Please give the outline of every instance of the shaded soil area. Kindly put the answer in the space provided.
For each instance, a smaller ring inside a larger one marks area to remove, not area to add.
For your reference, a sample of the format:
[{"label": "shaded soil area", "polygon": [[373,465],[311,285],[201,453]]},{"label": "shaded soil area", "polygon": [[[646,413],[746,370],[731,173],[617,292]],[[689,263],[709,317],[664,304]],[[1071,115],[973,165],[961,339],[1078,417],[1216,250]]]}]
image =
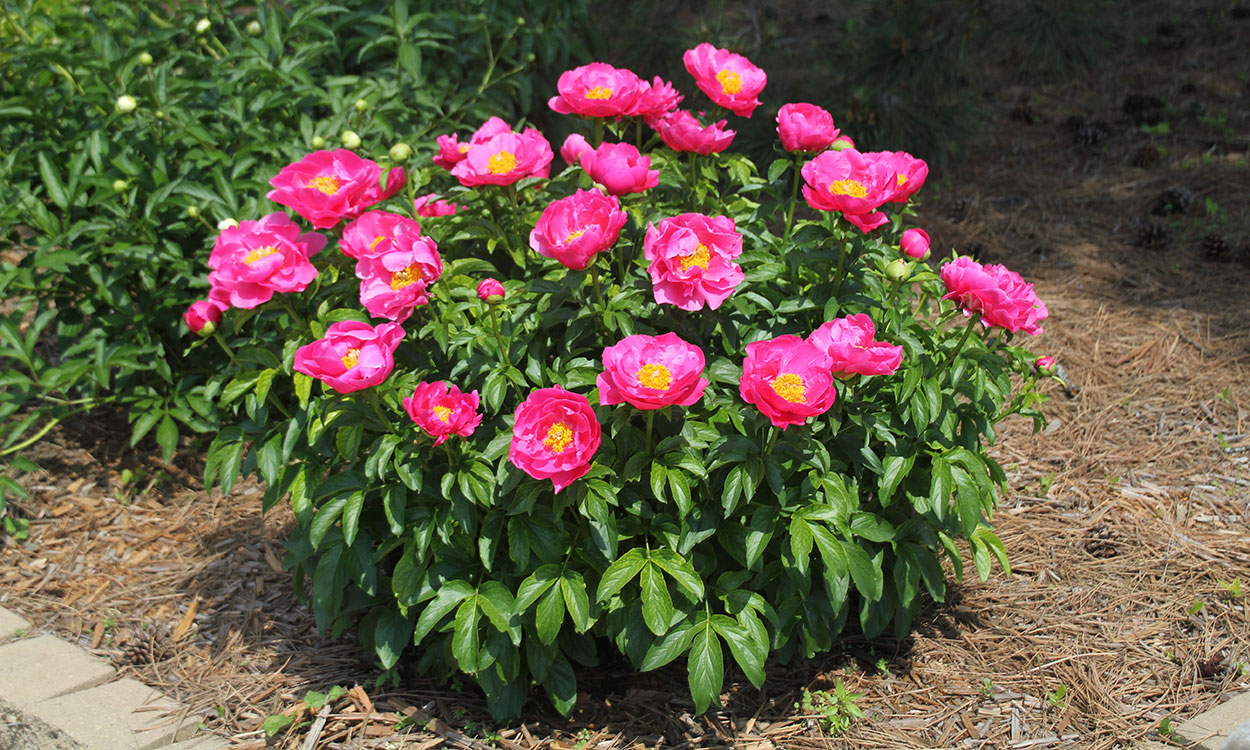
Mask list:
[{"label": "shaded soil area", "polygon": [[[99,420],[52,433],[32,455],[46,470],[23,478],[33,497],[18,509],[32,521],[30,539],[0,548],[0,603],[48,630],[107,657],[123,672],[174,695],[237,747],[435,747],[574,748],[739,746],[762,750],[778,747],[1123,747],[1250,687],[1250,298],[1250,11],[1230,3],[1133,2],[1120,46],[1095,72],[1048,85],[999,80],[982,92],[985,133],[960,164],[931,175],[917,222],[932,234],[935,246],[1006,264],[1033,282],[1051,312],[1035,349],[1061,361],[1068,386],[1049,385],[1049,428],[1034,436],[1025,422],[1004,424],[995,450],[1011,481],[995,525],[1012,556],[1013,574],[954,586],[949,602],[929,606],[905,641],[847,636],[838,652],[818,659],[771,665],[763,692],[731,672],[721,710],[698,717],[684,700],[684,666],[636,675],[622,662],[580,672],[581,699],[570,721],[532,700],[522,725],[493,726],[477,693],[410,675],[401,686],[379,685],[369,659],[350,640],[320,638],[279,563],[285,518],[279,510],[261,518],[258,487],[244,484],[227,497],[199,490],[195,462],[169,468],[126,448],[125,426]],[[841,681],[866,715],[836,737],[818,698]],[[316,712],[304,704],[305,691],[360,686]],[[261,722],[280,712],[292,717],[291,725],[268,741]]]}]

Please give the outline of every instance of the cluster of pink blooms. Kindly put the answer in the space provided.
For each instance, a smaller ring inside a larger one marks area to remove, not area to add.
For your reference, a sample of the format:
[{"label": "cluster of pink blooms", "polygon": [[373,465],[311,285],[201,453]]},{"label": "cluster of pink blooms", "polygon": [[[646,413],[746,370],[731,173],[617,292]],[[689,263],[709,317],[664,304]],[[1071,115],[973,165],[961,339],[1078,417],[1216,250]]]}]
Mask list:
[{"label": "cluster of pink blooms", "polygon": [[[316,152],[280,170],[267,197],[292,209],[319,230],[343,225],[339,246],[355,263],[362,305],[371,316],[387,319],[378,325],[351,320],[331,324],[323,337],[296,350],[294,368],[343,394],[383,383],[394,367],[394,352],[406,334],[400,324],[427,301],[426,290],[444,271],[439,249],[413,218],[369,208],[395,194],[407,181],[403,170],[395,167],[384,178],[377,164],[343,149]],[[901,365],[902,347],[879,341],[869,315],[859,313],[826,322],[806,337],[786,335],[747,344],[738,392],[781,430],[825,413],[837,398],[836,382],[857,376],[890,375]],[[881,205],[906,201],[924,184],[928,169],[923,161],[903,152],[858,152],[827,111],[810,103],[789,103],[777,113],[777,132],[785,150],[816,156],[801,169],[804,199],[816,210],[837,211],[865,233],[888,222]],[[582,190],[549,203],[528,237],[531,249],[574,270],[584,269],[616,243],[627,220],[620,198],[656,187],[660,174],[634,146],[622,143],[591,144],[578,134],[564,142],[560,156],[586,172],[602,189]],[[302,292],[318,275],[309,258],[325,246],[326,237],[302,230],[282,212],[221,231],[210,256],[209,297],[193,304],[183,317],[191,329],[209,335],[227,307],[254,308],[280,293]],[[746,277],[735,260],[743,253],[743,237],[730,217],[687,212],[647,225],[643,246],[656,302],[691,311],[720,307]],[[638,118],[654,129],[669,149],[705,155],[725,150],[735,137],[724,120],[705,125],[690,111],[676,109],[684,97],[659,77],[648,83],[630,71],[597,62],[563,73],[548,106],[558,113],[605,118]],[[708,388],[703,351],[671,332],[656,336],[634,334],[604,349],[597,383],[600,405],[627,404],[641,410],[694,406]],[[552,480],[556,493],[587,473],[602,430],[586,396],[555,386],[533,391],[516,410],[509,456],[512,463],[534,478]],[[462,143],[456,134],[438,136],[435,162],[467,187],[506,186],[527,178],[548,176],[553,155],[549,142],[534,128],[518,133],[494,116]],[[1007,269],[959,258],[940,269],[951,299],[989,325],[1038,334],[1047,310],[1027,283]],[[743,56],[703,43],[685,53],[684,62],[699,89],[717,105],[745,118],[752,116],[767,81],[766,74]],[[421,382],[402,405],[413,422],[439,445],[453,435],[467,439],[482,422],[479,395],[444,381]],[[419,217],[447,216],[464,208],[431,193],[415,199],[412,211]],[[930,237],[920,228],[903,232],[899,249],[910,258],[928,258]],[[497,279],[482,279],[476,293],[489,306],[504,300],[506,289]]]}]

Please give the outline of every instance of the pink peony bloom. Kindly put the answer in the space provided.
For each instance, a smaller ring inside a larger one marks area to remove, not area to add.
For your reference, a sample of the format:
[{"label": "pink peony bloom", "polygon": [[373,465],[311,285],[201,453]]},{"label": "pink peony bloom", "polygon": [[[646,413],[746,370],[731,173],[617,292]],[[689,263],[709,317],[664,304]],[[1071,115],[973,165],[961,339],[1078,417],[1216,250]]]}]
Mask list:
[{"label": "pink peony bloom", "polygon": [[818,106],[807,103],[787,103],[780,108],[777,117],[777,131],[784,149],[788,151],[813,152],[823,151],[833,144],[840,134],[840,130],[836,128],[831,113]]},{"label": "pink peony bloom", "polygon": [[614,196],[608,196],[597,190],[578,190],[574,194],[552,202],[543,212],[537,224],[530,234],[530,247],[541,255],[555,259],[570,269],[579,270],[585,269],[596,254],[608,250],[617,240],[628,217],[619,207],[619,200]]},{"label": "pink peony bloom", "polygon": [[294,360],[294,370],[321,380],[340,393],[349,393],[376,385],[384,381],[393,368],[393,353],[405,335],[401,325],[394,323],[383,323],[375,327],[363,322],[349,320],[332,324],[327,330],[325,337],[297,349]]},{"label": "pink peony bloom", "polygon": [[485,185],[509,185],[528,177],[548,177],[550,164],[554,155],[546,138],[537,130],[530,128],[519,134],[512,132],[508,124],[499,118],[491,118],[473,137],[463,159],[452,168],[451,172],[465,187],[477,187]]},{"label": "pink peony bloom", "polygon": [[917,228],[911,228],[904,231],[900,240],[900,248],[905,255],[920,260],[926,260],[930,254],[930,237],[925,230]]},{"label": "pink peony bloom", "polygon": [[238,226],[225,229],[218,236],[208,262],[211,269],[209,280],[221,299],[227,299],[230,307],[250,309],[270,300],[274,292],[288,293],[302,291],[319,274],[308,258],[324,247],[327,238],[314,232],[304,233],[285,213],[275,212],[257,221],[241,221]]},{"label": "pink peony bloom", "polygon": [[879,160],[895,173],[895,184],[891,195],[886,202],[904,203],[923,186],[928,174],[928,167],[926,162],[905,152],[880,152],[877,156]]},{"label": "pink peony bloom", "polygon": [[440,151],[432,159],[434,164],[449,171],[457,164],[464,159],[470,143],[459,143],[458,134],[453,134],[447,135],[440,135],[435,139]]},{"label": "pink peony bloom", "polygon": [[855,374],[870,375],[888,375],[896,371],[902,362],[902,347],[874,340],[875,328],[871,318],[866,314],[857,314],[836,319],[822,325],[807,338],[807,342],[826,353],[832,361],[831,370],[836,377],[845,378]]},{"label": "pink peony bloom", "polygon": [[737,132],[725,128],[727,120],[721,120],[705,127],[687,110],[677,110],[667,114],[649,119],[649,123],[660,135],[664,143],[675,151],[690,152],[706,155],[723,151],[731,144]]},{"label": "pink peony bloom", "polygon": [[586,396],[555,387],[534,390],[516,410],[509,459],[516,466],[535,479],[552,479],[556,494],[590,469],[590,461],[601,442],[601,428]]},{"label": "pink peony bloom", "polygon": [[345,226],[339,245],[342,252],[353,259],[357,259],[387,251],[395,247],[411,245],[416,238],[421,236],[421,227],[416,221],[403,215],[379,210],[367,212]]},{"label": "pink peony bloom", "polygon": [[804,424],[807,418],[824,413],[832,406],[836,397],[829,356],[800,337],[793,335],[784,335],[773,339],[747,344],[740,385],[740,394],[745,401],[754,405],[778,428]]},{"label": "pink peony bloom", "polygon": [[684,53],[683,59],[686,69],[694,78],[698,86],[715,103],[732,111],[737,115],[749,118],[760,102],[758,96],[767,83],[767,77],[763,70],[751,63],[746,57],[715,47],[709,43],[703,43]]},{"label": "pink peony bloom", "polygon": [[594,149],[582,135],[575,133],[569,135],[566,139],[560,150],[561,157],[570,165],[579,165],[581,156],[585,153],[593,153]]},{"label": "pink peony bloom", "polygon": [[378,251],[360,258],[356,264],[355,273],[360,280],[360,302],[372,316],[402,322],[410,316],[415,306],[427,304],[426,288],[441,276],[443,268],[441,257],[433,240],[423,236],[400,235],[391,243],[380,243]]},{"label": "pink peony bloom", "polygon": [[604,143],[594,150],[582,151],[579,155],[580,164],[596,183],[602,184],[609,194],[616,195],[642,192],[656,186],[659,178],[659,170],[650,169],[651,157],[641,156],[637,148],[632,145],[623,143]]},{"label": "pink peony bloom", "polygon": [[653,293],[657,303],[672,304],[689,311],[698,310],[706,306],[717,309],[745,277],[740,266],[731,261],[742,253],[743,240],[732,219],[724,216],[708,216],[696,213],[686,213],[648,226],[644,241],[644,255],[650,262],[649,270],[653,283]]},{"label": "pink peony bloom", "polygon": [[675,109],[685,97],[673,88],[673,84],[656,76],[651,84],[644,83],[644,92],[640,97],[634,115],[646,118],[657,117]]},{"label": "pink peony bloom", "polygon": [[638,101],[646,86],[635,73],[626,69],[619,69],[603,62],[594,62],[563,73],[558,79],[557,88],[559,95],[550,99],[548,104],[551,109],[562,114],[573,114],[585,117],[620,117],[632,115],[637,108]]},{"label": "pink peony bloom", "polygon": [[954,300],[964,309],[966,315],[980,314],[985,325],[1003,327],[1012,332],[1023,330],[1031,335],[1039,335],[1044,331],[1038,323],[1048,315],[1047,307],[1036,297],[1031,284],[1027,283],[1016,273],[996,264],[984,266],[968,257],[960,257],[942,267],[940,275],[949,292],[942,298]]},{"label": "pink peony bloom", "polygon": [[202,336],[210,336],[215,330],[216,326],[223,318],[223,308],[219,306],[212,299],[208,300],[199,300],[191,304],[183,315],[184,321],[191,331]]},{"label": "pink peony bloom", "polygon": [[293,209],[317,229],[333,228],[341,219],[353,219],[375,204],[390,197],[406,184],[406,175],[402,167],[394,167],[387,173],[385,189],[380,186],[382,169],[376,162],[360,157],[346,149],[316,151],[285,167],[269,183],[275,188],[266,195],[271,200]]},{"label": "pink peony bloom", "polygon": [[604,370],[597,378],[601,405],[608,405],[626,402],[638,409],[651,410],[673,405],[690,406],[700,399],[709,381],[701,376],[705,366],[705,357],[700,349],[670,332],[659,336],[651,336],[640,334],[629,336],[603,351]]},{"label": "pink peony bloom", "polygon": [[825,151],[806,164],[800,172],[804,181],[803,195],[811,207],[818,210],[842,212],[845,218],[866,233],[888,222],[888,217],[876,210],[892,195],[896,182],[896,176],[891,169],[874,159],[853,149]]},{"label": "pink peony bloom", "polygon": [[482,417],[478,410],[479,404],[478,392],[462,393],[458,387],[443,381],[418,383],[411,397],[403,398],[403,405],[409,416],[422,430],[435,439],[434,445],[440,445],[452,434],[468,438],[481,423]]},{"label": "pink peony bloom", "polygon": [[506,295],[506,291],[501,282],[492,278],[488,278],[482,280],[477,287],[477,294],[482,301],[491,304],[501,301]]},{"label": "pink peony bloom", "polygon": [[419,197],[414,200],[414,209],[417,215],[423,217],[440,217],[454,214],[466,207],[440,198],[437,193],[430,193]]}]

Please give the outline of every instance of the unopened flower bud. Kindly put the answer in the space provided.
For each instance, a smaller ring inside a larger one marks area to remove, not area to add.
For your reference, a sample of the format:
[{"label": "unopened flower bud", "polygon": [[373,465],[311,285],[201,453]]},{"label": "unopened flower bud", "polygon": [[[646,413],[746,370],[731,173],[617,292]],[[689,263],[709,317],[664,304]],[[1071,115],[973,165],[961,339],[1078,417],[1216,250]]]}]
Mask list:
[{"label": "unopened flower bud", "polygon": [[211,27],[211,22],[206,18],[201,18],[196,23],[194,27],[196,34],[203,34],[209,31]]},{"label": "unopened flower bud", "polygon": [[116,110],[121,113],[129,113],[134,111],[138,105],[137,100],[132,96],[123,94],[117,98],[115,104]]},{"label": "unopened flower bud", "polygon": [[183,317],[190,330],[202,337],[211,336],[215,331],[215,327],[222,319],[222,309],[209,300],[199,300],[191,305],[184,313]]},{"label": "unopened flower bud", "polygon": [[137,57],[138,61],[141,65],[148,66],[153,65],[154,59],[150,53],[144,52]]},{"label": "unopened flower bud", "polygon": [[389,155],[391,160],[397,163],[404,163],[412,156],[412,150],[408,145],[403,143],[398,143],[389,148]]},{"label": "unopened flower bud", "polygon": [[127,180],[118,179],[112,182],[112,187],[115,193],[121,193],[127,190],[128,186]]},{"label": "unopened flower bud", "polygon": [[1050,356],[1042,356],[1035,361],[1034,366],[1038,373],[1044,376],[1054,375],[1056,364],[1054,358]]},{"label": "unopened flower bud", "polygon": [[361,144],[361,138],[356,132],[349,130],[345,130],[340,135],[340,139],[342,144],[345,148],[352,149],[358,148]]},{"label": "unopened flower bud", "polygon": [[359,112],[364,112],[369,108],[369,104],[367,100],[363,98],[360,98],[355,101],[353,105],[355,109]]},{"label": "unopened flower bud", "polygon": [[531,52],[526,55],[526,63],[533,63],[536,59],[536,53]]},{"label": "unopened flower bud", "polygon": [[185,212],[187,216],[194,219],[200,216],[200,212],[197,206],[191,205],[186,208]]},{"label": "unopened flower bud", "polygon": [[505,289],[502,284],[498,280],[491,278],[486,278],[481,281],[477,288],[477,294],[482,301],[488,304],[496,304],[504,299],[506,295]]},{"label": "unopened flower bud", "polygon": [[886,270],[886,275],[888,279],[894,282],[903,282],[909,280],[912,274],[912,268],[910,263],[901,259],[896,259],[887,265]]},{"label": "unopened flower bud", "polygon": [[927,260],[930,255],[930,237],[924,229],[912,228],[905,231],[900,240],[900,248],[905,255],[920,260]]},{"label": "unopened flower bud", "polygon": [[324,148],[326,144],[325,139],[320,136],[313,136],[311,140],[311,144],[313,148],[320,149]]},{"label": "unopened flower bud", "polygon": [[227,217],[220,220],[217,224],[217,228],[220,230],[224,230],[230,228],[238,227],[239,225],[238,221],[231,217]]},{"label": "unopened flower bud", "polygon": [[259,36],[262,32],[261,24],[256,20],[252,20],[246,25],[245,30],[248,35],[253,36]]},{"label": "unopened flower bud", "polygon": [[853,140],[846,136],[841,136],[830,145],[830,149],[836,151],[843,151],[849,149],[855,148],[855,144]]},{"label": "unopened flower bud", "polygon": [[527,23],[523,16],[516,16],[515,22],[517,26],[523,26]]}]

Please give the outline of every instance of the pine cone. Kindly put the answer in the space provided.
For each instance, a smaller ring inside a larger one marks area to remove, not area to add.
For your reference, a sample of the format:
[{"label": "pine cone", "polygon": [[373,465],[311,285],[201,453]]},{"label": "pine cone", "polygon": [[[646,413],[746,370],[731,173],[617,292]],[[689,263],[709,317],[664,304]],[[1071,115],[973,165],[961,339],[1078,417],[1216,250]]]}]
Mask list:
[{"label": "pine cone", "polygon": [[1131,166],[1142,168],[1150,168],[1159,166],[1163,161],[1161,153],[1154,145],[1145,144],[1136,148],[1129,157],[1129,162]]},{"label": "pine cone", "polygon": [[1165,247],[1169,244],[1170,238],[1167,228],[1156,222],[1141,219],[1137,224],[1133,243],[1135,247],[1157,249]]},{"label": "pine cone", "polygon": [[956,224],[963,222],[969,215],[971,206],[966,199],[960,198],[951,204],[947,214],[947,218],[951,223]]},{"label": "pine cone", "polygon": [[1216,233],[1209,233],[1203,239],[1201,245],[1202,253],[1205,260],[1216,262],[1224,262],[1230,259],[1232,251],[1232,247],[1224,236]]},{"label": "pine cone", "polygon": [[1194,205],[1195,197],[1193,192],[1183,186],[1171,186],[1162,191],[1154,200],[1150,212],[1155,215],[1161,216],[1187,214]]}]

